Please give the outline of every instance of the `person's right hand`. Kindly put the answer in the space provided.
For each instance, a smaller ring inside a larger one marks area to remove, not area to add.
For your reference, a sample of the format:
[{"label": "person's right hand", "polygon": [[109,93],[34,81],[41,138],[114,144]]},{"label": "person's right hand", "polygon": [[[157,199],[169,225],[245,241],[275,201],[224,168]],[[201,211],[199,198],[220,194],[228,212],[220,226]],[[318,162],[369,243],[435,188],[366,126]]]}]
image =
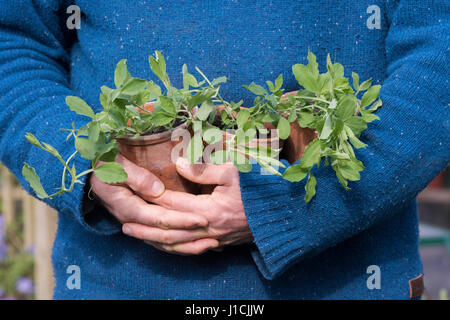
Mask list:
[{"label": "person's right hand", "polygon": [[[177,253],[184,254],[200,254],[209,249],[215,248],[219,245],[217,240],[205,238],[193,241],[192,237],[192,233],[185,230],[199,229],[199,232],[208,225],[208,221],[204,216],[191,213],[171,210],[147,202],[160,196],[164,193],[165,189],[164,185],[156,176],[146,169],[138,166],[119,154],[116,158],[116,162],[120,163],[124,168],[128,175],[128,179],[122,184],[108,184],[101,181],[93,174],[90,178],[90,184],[94,193],[99,197],[103,204],[122,224],[131,222],[154,227],[158,232],[153,233],[152,239],[144,239],[147,243],[152,245],[158,249],[165,251],[173,246],[177,246]],[[184,242],[189,242],[183,245],[177,245]]]}]

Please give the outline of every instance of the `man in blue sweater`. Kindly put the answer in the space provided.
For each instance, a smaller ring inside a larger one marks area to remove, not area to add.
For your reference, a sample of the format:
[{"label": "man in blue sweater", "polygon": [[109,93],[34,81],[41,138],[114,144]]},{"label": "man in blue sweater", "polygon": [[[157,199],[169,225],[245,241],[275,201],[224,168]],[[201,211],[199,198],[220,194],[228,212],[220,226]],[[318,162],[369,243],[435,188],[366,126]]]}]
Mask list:
[{"label": "man in blue sweater", "polygon": [[[19,172],[24,161],[36,167],[45,186],[59,186],[58,161],[25,142],[25,133],[30,132],[57,148],[65,158],[74,151],[58,128],[69,128],[74,120],[78,128],[86,119],[74,116],[65,104],[65,96],[78,95],[99,110],[98,96],[101,85],[112,86],[115,63],[126,57],[131,74],[153,80],[146,62],[153,50],[163,50],[175,87],[181,84],[181,65],[198,66],[210,77],[226,75],[229,80],[222,88],[228,99],[250,104],[253,97],[241,86],[253,81],[261,83],[283,73],[286,91],[298,90],[298,86],[290,70],[294,63],[304,63],[308,49],[315,53],[323,66],[328,52],[350,72],[355,71],[364,79],[371,77],[382,86],[380,95],[384,105],[378,114],[382,120],[373,123],[361,138],[369,146],[356,153],[366,166],[359,182],[350,185],[351,191],[342,190],[329,167],[317,169],[316,176],[321,185],[310,204],[304,204],[304,183],[291,183],[273,176],[260,175],[257,167],[252,173],[240,174],[230,166],[206,167],[201,175],[194,174],[191,167],[182,162],[178,164],[179,173],[198,183],[214,183],[219,185],[211,196],[195,196],[167,191],[151,173],[118,157],[129,173],[127,187],[106,185],[92,178],[90,184],[105,205],[87,209],[81,185],[71,193],[48,201],[59,213],[59,226],[53,250],[53,263],[56,282],[54,297],[60,299],[408,299],[419,297],[422,267],[418,252],[418,223],[415,197],[450,160],[449,135],[449,2],[444,0],[298,1],[216,1],[30,0],[18,1],[0,0],[0,159],[17,176],[24,187],[29,188]],[[65,285],[74,265],[80,268],[81,286]],[[82,11],[78,30],[71,27],[73,3]],[[76,168],[88,169],[89,163],[77,159]]]}]

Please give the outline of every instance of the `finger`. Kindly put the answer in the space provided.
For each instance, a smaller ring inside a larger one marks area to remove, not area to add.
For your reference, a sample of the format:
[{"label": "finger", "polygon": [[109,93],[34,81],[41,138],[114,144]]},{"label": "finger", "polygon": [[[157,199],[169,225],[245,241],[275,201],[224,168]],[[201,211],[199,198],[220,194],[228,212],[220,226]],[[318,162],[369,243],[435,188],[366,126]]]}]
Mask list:
[{"label": "finger", "polygon": [[211,199],[210,195],[195,195],[183,192],[168,190],[166,190],[160,197],[149,199],[152,203],[157,204],[164,207],[169,209],[187,212],[200,213],[205,211],[209,209],[211,205]]},{"label": "finger", "polygon": [[123,223],[130,222],[134,222],[162,228],[191,229],[202,227],[206,227],[209,223],[207,219],[202,215],[189,212],[183,212],[169,209],[156,205],[148,203],[139,196],[135,195],[130,189],[119,186],[112,186],[102,183],[94,191],[100,196],[107,209]]},{"label": "finger", "polygon": [[230,163],[225,163],[220,165],[208,164],[191,164],[184,158],[180,157],[177,161],[176,165],[178,173],[187,179],[196,183],[203,184],[230,185],[234,183],[239,177],[237,169]]},{"label": "finger", "polygon": [[121,185],[115,184],[108,184],[103,182],[99,179],[93,174],[90,178],[89,182],[93,192],[97,197],[102,205],[106,207],[109,210],[113,206],[110,204],[118,198],[121,199],[127,199],[131,197],[137,197],[130,188]]},{"label": "finger", "polygon": [[123,212],[127,212],[127,222],[133,222],[166,229],[192,229],[207,226],[209,222],[205,217],[199,214],[168,209],[154,204],[150,204],[136,196],[132,198],[124,199],[118,203],[114,209],[119,210]]},{"label": "finger", "polygon": [[136,238],[143,240],[160,243],[161,244],[168,244],[170,245],[180,243],[189,242],[204,238],[210,237],[206,229],[200,228],[193,230],[182,230],[172,229],[166,230],[154,227],[133,223],[127,223],[122,226],[123,233]]},{"label": "finger", "polygon": [[103,205],[122,223],[130,222],[134,222],[162,228],[189,229],[193,229],[207,226],[209,222],[206,217],[196,213],[188,212],[180,212],[180,210],[172,210],[156,205],[148,203],[139,196],[133,193],[129,188],[119,185],[112,185],[104,183],[94,176],[92,176],[90,181],[94,192],[101,200]]},{"label": "finger", "polygon": [[164,184],[162,183],[160,179],[148,170],[139,166],[138,166],[127,159],[123,156],[119,154],[116,158],[116,162],[121,163],[128,175],[128,179],[124,183],[129,186],[132,190],[141,196],[142,198],[146,199],[160,196],[164,192],[165,188]]},{"label": "finger", "polygon": [[207,251],[219,247],[219,242],[215,239],[204,238],[206,239],[201,239],[190,242],[171,245],[163,245],[158,246],[163,250],[172,254],[187,255],[199,255]]}]

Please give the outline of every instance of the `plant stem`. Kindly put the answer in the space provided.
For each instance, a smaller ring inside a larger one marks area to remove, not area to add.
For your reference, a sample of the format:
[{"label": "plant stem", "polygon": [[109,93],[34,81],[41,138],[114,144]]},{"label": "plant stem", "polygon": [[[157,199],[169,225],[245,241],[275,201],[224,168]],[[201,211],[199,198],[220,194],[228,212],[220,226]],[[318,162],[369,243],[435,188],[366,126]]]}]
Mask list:
[{"label": "plant stem", "polygon": [[76,179],[77,179],[89,173],[94,171],[95,170],[91,168],[91,169],[86,170],[82,172],[77,175],[76,174]]},{"label": "plant stem", "polygon": [[312,100],[316,100],[324,103],[331,104],[331,102],[330,101],[315,97],[301,96],[295,96],[295,97],[308,99]]}]

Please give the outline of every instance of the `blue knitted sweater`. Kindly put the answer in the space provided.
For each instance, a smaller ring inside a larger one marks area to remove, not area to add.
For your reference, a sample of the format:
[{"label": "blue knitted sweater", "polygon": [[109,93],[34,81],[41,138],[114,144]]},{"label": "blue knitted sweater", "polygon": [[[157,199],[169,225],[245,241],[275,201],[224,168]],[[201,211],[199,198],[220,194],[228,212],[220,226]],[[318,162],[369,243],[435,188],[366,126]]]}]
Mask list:
[{"label": "blue knitted sweater", "polygon": [[[165,253],[121,233],[120,226],[106,211],[85,214],[82,209],[83,187],[78,185],[74,192],[48,201],[59,213],[59,226],[53,250],[53,262],[56,281],[55,298],[156,299],[337,299],[348,298],[371,299],[409,299],[409,281],[423,272],[418,250],[418,227],[415,197],[450,160],[449,135],[449,2],[445,0],[275,1],[212,0],[208,1],[172,1],[76,0],[82,12],[80,30],[71,30],[66,27],[68,0],[0,0],[0,159],[19,179],[22,185],[29,190],[20,172],[24,161],[37,168],[48,191],[60,184],[59,165],[55,159],[27,143],[24,136],[27,131],[59,149],[65,158],[73,152],[73,143],[65,143],[65,134],[58,128],[70,128],[73,120],[80,127],[86,119],[74,116],[65,104],[66,95],[79,95],[99,111],[99,87],[104,84],[112,87],[115,64],[125,57],[132,75],[152,79],[146,58],[155,50],[163,50],[174,86],[181,86],[181,64],[200,67],[210,78],[225,74],[230,81],[221,89],[225,97],[236,102],[242,97],[248,105],[253,99],[241,84],[263,83],[283,73],[286,91],[299,88],[291,72],[291,65],[304,62],[309,48],[323,67],[327,52],[345,67],[347,76],[354,70],[363,80],[372,77],[383,86],[380,93],[384,104],[377,114],[382,119],[371,124],[361,139],[369,146],[356,152],[366,167],[359,182],[351,183],[349,192],[343,190],[329,167],[317,169],[318,191],[310,204],[304,204],[304,183],[291,183],[274,176],[260,175],[258,166],[253,172],[241,175],[241,189],[248,221],[255,240],[253,244],[227,248],[222,252],[211,252],[198,256],[178,256]],[[81,289],[66,286],[69,265],[80,266]],[[381,282],[380,289],[367,286],[370,265],[380,266]],[[88,168],[88,162],[77,160],[80,172]]]}]

